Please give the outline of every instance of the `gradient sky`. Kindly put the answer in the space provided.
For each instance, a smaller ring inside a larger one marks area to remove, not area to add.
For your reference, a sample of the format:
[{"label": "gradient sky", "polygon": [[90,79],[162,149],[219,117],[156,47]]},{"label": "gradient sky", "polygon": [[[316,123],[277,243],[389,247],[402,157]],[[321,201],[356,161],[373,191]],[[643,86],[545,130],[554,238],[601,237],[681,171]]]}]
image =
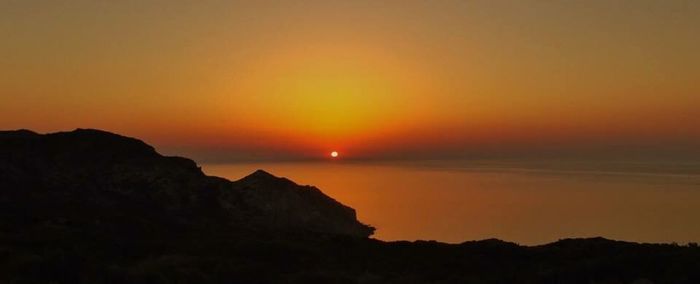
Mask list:
[{"label": "gradient sky", "polygon": [[653,157],[700,158],[700,1],[215,1],[46,1],[0,0],[0,129],[27,128],[42,132],[88,128],[98,128],[144,139],[166,153],[185,155],[204,161],[316,158],[336,149],[349,158],[420,158],[542,156],[640,155]]}]

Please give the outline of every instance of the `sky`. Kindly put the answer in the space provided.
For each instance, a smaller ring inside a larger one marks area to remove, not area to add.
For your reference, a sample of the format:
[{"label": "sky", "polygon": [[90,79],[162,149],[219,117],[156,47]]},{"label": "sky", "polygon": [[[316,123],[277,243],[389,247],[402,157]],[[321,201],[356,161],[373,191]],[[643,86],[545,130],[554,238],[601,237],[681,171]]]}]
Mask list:
[{"label": "sky", "polygon": [[700,159],[700,1],[315,1],[28,1],[0,0],[0,129],[30,129],[44,133],[81,128],[97,128],[143,139],[165,153],[189,156],[201,161],[294,160],[323,158],[336,149],[346,159],[413,159],[539,157],[646,157],[668,159]]}]

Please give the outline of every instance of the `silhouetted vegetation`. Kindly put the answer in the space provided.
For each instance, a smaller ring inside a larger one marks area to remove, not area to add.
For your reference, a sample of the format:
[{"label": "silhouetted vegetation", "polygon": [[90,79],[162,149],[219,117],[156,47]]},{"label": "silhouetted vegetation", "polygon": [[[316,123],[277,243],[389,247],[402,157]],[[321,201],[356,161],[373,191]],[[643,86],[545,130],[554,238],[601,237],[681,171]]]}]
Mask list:
[{"label": "silhouetted vegetation", "polygon": [[446,244],[432,241],[384,242],[368,238],[374,229],[357,221],[353,210],[326,196],[314,187],[302,186],[260,171],[236,182],[204,175],[194,162],[183,158],[163,157],[141,141],[94,130],[78,130],[73,132],[41,135],[28,131],[0,132],[0,283],[638,283],[700,283],[700,250],[694,242],[686,246],[670,244],[641,244],[608,240],[601,238],[564,240],[541,246],[527,247],[498,240],[471,241],[460,244]]}]

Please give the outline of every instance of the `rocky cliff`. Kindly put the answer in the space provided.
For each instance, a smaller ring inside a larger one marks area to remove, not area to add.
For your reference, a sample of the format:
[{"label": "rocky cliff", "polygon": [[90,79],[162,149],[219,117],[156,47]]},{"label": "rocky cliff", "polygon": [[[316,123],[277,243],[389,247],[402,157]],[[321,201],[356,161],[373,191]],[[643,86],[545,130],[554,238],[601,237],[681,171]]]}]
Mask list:
[{"label": "rocky cliff", "polygon": [[117,232],[125,226],[139,230],[169,230],[169,226],[186,228],[229,227],[239,229],[303,231],[365,238],[372,234],[374,229],[357,221],[355,211],[327,196],[315,187],[298,185],[291,181],[259,170],[240,180],[232,182],[224,179],[205,175],[193,160],[177,157],[166,157],[159,154],[150,146],[139,140],[97,130],[79,129],[74,131],[42,135],[26,130],[0,132],[0,210],[4,216],[12,216],[38,224],[56,224],[64,226],[91,226],[97,225]]}]

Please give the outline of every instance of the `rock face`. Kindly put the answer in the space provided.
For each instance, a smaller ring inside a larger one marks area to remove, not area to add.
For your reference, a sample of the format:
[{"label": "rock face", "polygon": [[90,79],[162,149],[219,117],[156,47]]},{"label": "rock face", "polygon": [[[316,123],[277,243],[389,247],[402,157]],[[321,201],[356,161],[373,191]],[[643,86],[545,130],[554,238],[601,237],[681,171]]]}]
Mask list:
[{"label": "rock face", "polygon": [[80,129],[74,131],[42,135],[26,130],[0,132],[0,215],[5,216],[0,223],[6,229],[25,229],[29,227],[62,226],[68,228],[82,228],[99,226],[100,230],[119,234],[132,231],[159,231],[204,229],[248,230],[286,232],[307,232],[365,238],[371,235],[374,229],[357,221],[354,210],[328,197],[315,187],[298,185],[287,179],[279,178],[260,170],[238,181],[232,182],[221,178],[206,176],[193,160],[177,157],[164,157],[142,141],[98,130]]},{"label": "rock face", "polygon": [[262,170],[258,170],[233,184],[243,192],[246,204],[254,204],[260,218],[260,222],[283,228],[292,225],[318,232],[332,232],[337,234],[367,237],[373,233],[374,228],[356,222],[356,214],[355,210],[340,203],[321,192],[318,188],[311,186],[301,186],[285,178],[278,178]]}]

